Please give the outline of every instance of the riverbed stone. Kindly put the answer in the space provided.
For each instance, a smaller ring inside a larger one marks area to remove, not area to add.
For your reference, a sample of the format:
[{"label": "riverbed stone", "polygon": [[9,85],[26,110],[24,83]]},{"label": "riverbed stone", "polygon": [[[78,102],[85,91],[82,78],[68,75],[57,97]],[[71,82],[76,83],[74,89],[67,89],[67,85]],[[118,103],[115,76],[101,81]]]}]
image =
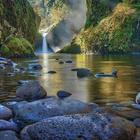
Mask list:
[{"label": "riverbed stone", "polygon": [[43,88],[38,81],[31,81],[23,85],[16,90],[16,97],[23,99],[23,100],[32,101],[40,99],[45,98],[47,94],[45,90]]},{"label": "riverbed stone", "polygon": [[92,73],[89,69],[83,68],[81,68],[77,70],[77,76],[78,78],[82,78],[87,77],[92,75]]},{"label": "riverbed stone", "polygon": [[71,114],[83,113],[90,112],[92,108],[87,104],[78,100],[72,99],[70,98],[60,99],[56,97],[50,97],[52,98],[48,98],[32,102],[26,103],[24,104],[23,102],[22,104],[20,103],[16,104],[13,110],[15,115],[14,121],[15,119],[19,125],[20,123],[20,126],[24,126],[30,124],[40,121],[44,119],[56,116],[59,116]]},{"label": "riverbed stone", "polygon": [[140,128],[140,118],[136,118],[133,123],[134,123],[135,126]]},{"label": "riverbed stone", "polygon": [[12,121],[11,122],[9,121],[4,120],[0,120],[0,131],[4,130],[8,130],[19,131],[19,130],[17,126],[17,124]]},{"label": "riverbed stone", "polygon": [[0,131],[0,140],[20,140],[17,138],[17,134],[13,131],[8,130],[6,131]]},{"label": "riverbed stone", "polygon": [[50,118],[43,120],[42,121],[26,127],[22,130],[21,135],[21,139],[24,140],[50,140],[48,139],[55,140],[105,140],[135,140],[136,130],[135,126],[130,122],[125,119],[106,113],[106,114],[95,113],[92,113],[88,114],[81,114],[66,116],[59,116]]},{"label": "riverbed stone", "polygon": [[0,119],[4,119],[5,120],[9,119],[13,116],[12,111],[8,108],[2,105],[0,105]]}]

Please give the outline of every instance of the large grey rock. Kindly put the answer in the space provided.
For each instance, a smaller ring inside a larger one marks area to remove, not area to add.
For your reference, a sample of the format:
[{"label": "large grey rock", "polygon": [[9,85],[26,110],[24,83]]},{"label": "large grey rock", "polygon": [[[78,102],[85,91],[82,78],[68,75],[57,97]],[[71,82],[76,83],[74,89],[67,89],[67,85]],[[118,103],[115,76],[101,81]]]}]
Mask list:
[{"label": "large grey rock", "polygon": [[9,130],[18,131],[17,123],[16,125],[15,123],[11,121],[11,122],[4,120],[0,120],[0,131],[3,130]]},{"label": "large grey rock", "polygon": [[84,68],[81,68],[77,69],[77,76],[78,78],[82,78],[87,77],[92,75],[92,72],[88,69]]},{"label": "large grey rock", "polygon": [[17,137],[15,132],[13,131],[8,130],[6,131],[0,131],[0,140],[19,140]]},{"label": "large grey rock", "polygon": [[37,122],[43,119],[45,119],[51,117],[64,115],[80,113],[83,113],[91,111],[92,107],[87,104],[82,102],[78,100],[67,98],[62,100],[58,98],[54,97],[50,98],[49,98],[36,101],[27,103],[17,103],[14,108],[13,110],[15,114],[15,120],[17,120],[17,122],[24,126],[24,125],[31,124],[35,122]]},{"label": "large grey rock", "polygon": [[8,119],[12,117],[13,115],[12,116],[12,111],[8,108],[2,105],[0,105],[0,119]]},{"label": "large grey rock", "polygon": [[98,113],[91,113],[89,114],[81,115],[61,116],[50,118],[37,123],[26,127],[22,130],[21,135],[21,139],[24,140],[134,140],[135,138],[136,129],[134,125],[130,122],[124,119],[119,117],[113,116],[107,113],[102,114]]},{"label": "large grey rock", "polygon": [[46,92],[39,83],[38,81],[31,81],[18,88],[16,92],[16,96],[20,98],[25,100],[30,101],[41,99],[45,97],[46,97],[47,93]]},{"label": "large grey rock", "polygon": [[140,118],[138,118],[133,121],[133,122],[135,126],[140,128]]}]

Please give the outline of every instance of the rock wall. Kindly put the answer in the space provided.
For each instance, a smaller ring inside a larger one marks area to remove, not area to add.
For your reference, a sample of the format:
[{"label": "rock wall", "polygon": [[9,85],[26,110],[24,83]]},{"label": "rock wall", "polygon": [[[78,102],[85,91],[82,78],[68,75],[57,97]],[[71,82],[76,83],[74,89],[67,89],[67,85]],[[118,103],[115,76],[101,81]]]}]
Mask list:
[{"label": "rock wall", "polygon": [[[36,15],[33,10],[28,1],[24,0],[0,0],[0,38],[1,50],[1,54],[7,54],[7,56],[10,51],[14,51],[13,52],[12,56],[16,55],[16,49],[12,47],[11,49],[10,46],[9,41],[11,41],[11,37],[14,38],[12,37],[20,38],[18,39],[23,38],[25,39],[29,42],[27,43],[33,44],[35,39],[35,38],[38,28],[40,20],[39,16]],[[22,48],[24,47],[23,43],[22,45],[18,45],[21,46],[23,45],[23,47],[18,47],[17,50],[18,48],[22,53],[23,49],[28,49],[28,45],[27,48]],[[16,42],[15,45],[19,44]],[[8,46],[5,45],[8,43]],[[20,55],[20,54],[21,53],[17,54]],[[15,41],[17,40],[13,40]],[[15,54],[14,52],[15,50]]]}]

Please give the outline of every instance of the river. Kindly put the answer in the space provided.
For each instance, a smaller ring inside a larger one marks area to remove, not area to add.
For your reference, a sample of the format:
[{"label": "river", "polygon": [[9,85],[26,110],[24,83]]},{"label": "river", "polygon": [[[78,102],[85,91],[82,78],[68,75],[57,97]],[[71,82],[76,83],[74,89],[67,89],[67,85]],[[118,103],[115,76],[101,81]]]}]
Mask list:
[{"label": "river", "polygon": [[[0,73],[0,100],[5,101],[9,100],[14,97],[18,84],[16,83],[20,80],[39,80],[41,84],[47,92],[48,96],[56,95],[58,90],[65,90],[72,93],[72,98],[76,98],[85,102],[94,102],[103,105],[109,103],[118,103],[130,101],[134,100],[136,95],[140,90],[140,55],[124,56],[105,56],[83,55],[77,55],[55,54],[50,54],[43,57],[41,55],[33,58],[23,59],[13,59],[19,66],[26,67],[30,64],[35,63],[40,63],[43,67],[42,71],[35,72],[17,73],[13,76],[8,76],[1,72]],[[81,79],[77,78],[76,72],[70,70],[73,68],[88,68],[95,74],[98,72],[110,73],[112,70],[114,68],[118,70],[118,78],[95,78],[94,76]],[[63,63],[65,64],[59,64],[59,60],[55,60],[58,58],[64,61],[68,60],[72,60],[74,62],[71,64]],[[50,70],[54,70],[58,73],[54,74],[50,74],[46,73]]]}]

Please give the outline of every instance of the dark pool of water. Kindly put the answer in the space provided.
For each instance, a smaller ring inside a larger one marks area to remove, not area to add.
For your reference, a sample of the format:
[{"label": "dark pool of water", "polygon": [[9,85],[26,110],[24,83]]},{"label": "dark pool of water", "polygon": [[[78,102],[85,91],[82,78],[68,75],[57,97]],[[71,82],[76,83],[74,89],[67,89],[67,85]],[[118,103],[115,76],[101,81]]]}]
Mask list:
[{"label": "dark pool of water", "polygon": [[[30,64],[35,63],[39,63],[43,66],[42,70],[35,73],[18,73],[14,76],[9,76],[5,75],[1,70],[0,75],[0,101],[10,100],[9,99],[15,96],[15,92],[17,87],[17,82],[20,80],[28,80],[35,79],[39,80],[42,85],[45,89],[49,95],[56,95],[57,90],[65,90],[70,92],[73,94],[72,97],[87,102],[95,102],[99,104],[113,103],[118,102],[122,102],[129,101],[134,99],[138,91],[140,91],[140,56],[111,56],[105,57],[89,55],[64,55],[56,54],[54,55],[40,56],[35,58],[29,59],[17,59],[13,60],[19,65],[26,67]],[[91,77],[79,79],[77,77],[76,72],[71,71],[72,68],[78,68],[82,67],[91,69],[94,74],[98,72],[104,72],[109,73],[114,68],[118,70],[118,78],[99,78]],[[73,60],[73,64],[59,64],[56,58],[62,59],[63,61],[69,60]],[[54,70],[58,73],[51,75],[46,72],[50,70]]]}]

